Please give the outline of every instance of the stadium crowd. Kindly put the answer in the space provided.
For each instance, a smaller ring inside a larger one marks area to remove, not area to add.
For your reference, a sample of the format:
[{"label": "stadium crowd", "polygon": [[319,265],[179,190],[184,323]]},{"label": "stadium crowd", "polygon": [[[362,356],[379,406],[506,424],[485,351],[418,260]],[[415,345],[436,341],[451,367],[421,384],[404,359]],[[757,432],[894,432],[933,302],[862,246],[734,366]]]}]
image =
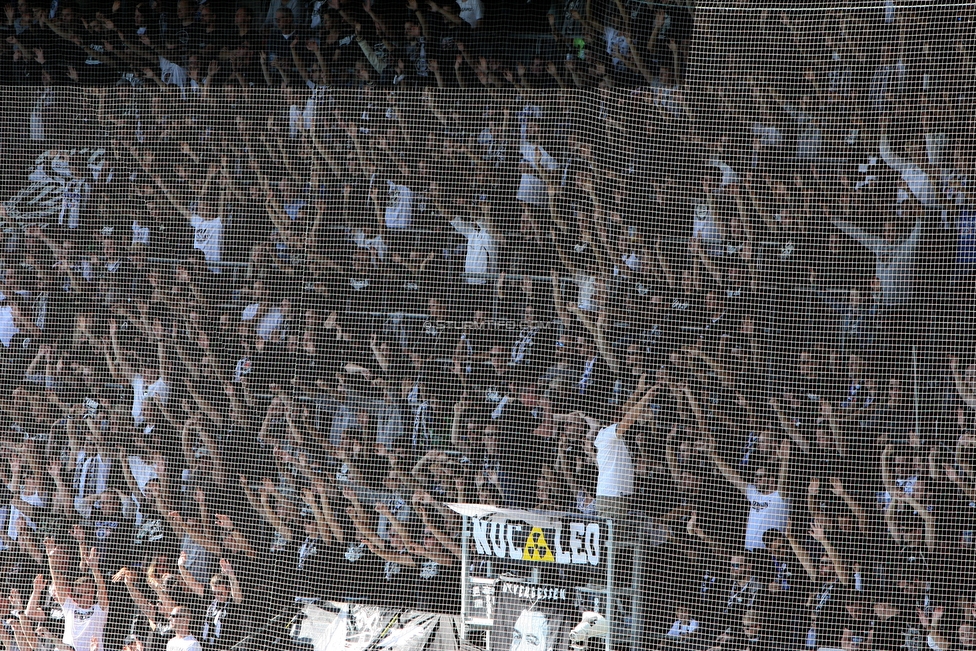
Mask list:
[{"label": "stadium crowd", "polygon": [[[734,11],[613,0],[500,9],[478,2],[274,2],[267,12],[209,3],[119,2],[89,12],[62,0],[43,5],[22,0],[7,7],[1,76],[19,89],[3,88],[0,403],[4,449],[0,543],[4,613],[0,641],[8,649],[272,649],[280,644],[265,623],[302,600],[328,599],[455,613],[459,600],[460,520],[446,503],[463,502],[609,516],[648,549],[646,645],[712,649],[960,650],[975,646],[976,366],[971,359],[976,246],[967,180],[975,171],[971,93],[974,6],[925,7],[890,1],[879,7],[780,12],[742,1]],[[501,45],[515,15],[549,35],[539,51]]]}]

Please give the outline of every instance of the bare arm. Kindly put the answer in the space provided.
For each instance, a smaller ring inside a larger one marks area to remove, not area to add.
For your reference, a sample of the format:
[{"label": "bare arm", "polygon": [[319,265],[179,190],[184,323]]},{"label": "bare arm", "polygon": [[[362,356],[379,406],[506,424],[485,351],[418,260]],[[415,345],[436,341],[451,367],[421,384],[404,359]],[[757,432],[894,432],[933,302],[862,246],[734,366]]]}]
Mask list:
[{"label": "bare arm", "polygon": [[157,624],[154,610],[140,590],[135,585],[135,574],[127,568],[122,568],[116,577],[123,582],[131,598],[143,615],[149,622],[151,628],[155,629]]},{"label": "bare arm", "polygon": [[738,491],[744,495],[748,495],[748,485],[737,472],[728,466],[721,458],[715,449],[714,440],[710,438],[707,443],[707,450],[710,457],[715,465],[721,473]]},{"label": "bare arm", "polygon": [[840,478],[830,478],[831,491],[836,495],[840,497],[855,515],[859,528],[863,534],[867,535],[869,531],[867,516],[862,505],[849,494],[845,489]]},{"label": "bare arm", "polygon": [[814,523],[811,527],[810,532],[813,538],[823,546],[826,553],[833,563],[837,575],[842,584],[846,586],[850,585],[850,576],[848,568],[837,550],[827,536],[821,525]]},{"label": "bare arm", "polygon": [[794,537],[791,530],[788,528],[786,536],[794,552],[804,568],[811,581],[815,583],[819,581],[818,567],[814,564],[807,551]]},{"label": "bare arm", "polygon": [[651,400],[657,393],[661,386],[655,383],[644,395],[639,401],[630,408],[621,420],[617,427],[617,437],[623,437],[639,418]]},{"label": "bare arm", "polygon": [[52,580],[53,593],[55,600],[63,606],[65,602],[71,595],[70,590],[61,571],[57,567],[57,562],[62,553],[52,537],[44,540],[48,558],[48,567]]},{"label": "bare arm", "polygon": [[781,443],[778,452],[780,460],[780,464],[777,488],[781,495],[785,493],[787,486],[787,480],[789,476],[790,450],[790,445],[789,440],[785,439]]},{"label": "bare arm", "polygon": [[206,593],[205,587],[191,575],[185,566],[187,559],[187,555],[185,551],[180,554],[177,564],[179,573],[184,583],[191,592],[199,597],[205,597]]},{"label": "bare arm", "polygon": [[239,605],[243,603],[243,594],[238,580],[229,561],[225,559],[220,559],[219,566],[222,574],[227,577],[230,585],[230,589],[231,597],[234,603]]},{"label": "bare arm", "polygon": [[95,582],[96,588],[96,600],[99,606],[105,611],[109,611],[110,603],[106,584],[103,576],[99,568],[99,553],[97,548],[92,547],[88,554],[87,563]]},{"label": "bare arm", "polygon": [[47,620],[47,615],[39,606],[41,596],[46,585],[46,581],[43,574],[37,574],[34,579],[32,592],[25,610],[26,616],[34,621],[43,622]]},{"label": "bare arm", "polygon": [[959,395],[966,404],[972,409],[976,410],[976,393],[968,385],[965,381],[960,370],[958,357],[952,354],[949,358],[950,364],[956,388]]}]

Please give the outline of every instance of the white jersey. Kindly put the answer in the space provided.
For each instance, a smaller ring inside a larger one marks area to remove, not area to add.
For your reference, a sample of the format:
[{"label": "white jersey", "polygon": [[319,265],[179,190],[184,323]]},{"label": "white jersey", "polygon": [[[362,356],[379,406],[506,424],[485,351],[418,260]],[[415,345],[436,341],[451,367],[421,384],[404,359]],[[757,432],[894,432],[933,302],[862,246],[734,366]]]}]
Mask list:
[{"label": "white jersey", "polygon": [[750,503],[750,512],[746,531],[745,550],[752,551],[765,548],[762,539],[764,533],[770,529],[774,529],[785,532],[789,513],[789,502],[776,491],[769,494],[761,494],[754,484],[749,484],[747,488],[747,498]]},{"label": "white jersey", "polygon": [[191,635],[186,636],[176,636],[169,640],[166,647],[166,651],[202,651],[202,647],[196,639]]},{"label": "white jersey", "polygon": [[617,437],[617,430],[618,424],[614,424],[600,430],[593,442],[597,452],[598,475],[596,493],[597,497],[619,497],[632,495],[634,491],[634,468],[631,455],[625,441]]},{"label": "white jersey", "polygon": [[16,324],[13,313],[13,308],[7,305],[2,305],[0,308],[0,342],[5,347],[10,347],[14,336],[20,332]]},{"label": "white jersey", "polygon": [[96,648],[103,649],[102,634],[107,621],[108,612],[96,603],[91,608],[83,609],[72,599],[68,598],[64,603],[62,607],[64,615],[64,628],[63,643],[77,651],[89,651],[92,647],[92,638],[96,639],[98,643]]},{"label": "white jersey", "polygon": [[[487,274],[492,273],[496,270],[497,262],[497,250],[495,242],[492,236],[483,226],[481,222],[469,223],[456,218],[451,224],[457,232],[466,237],[468,241],[465,260],[465,274]],[[476,276],[466,277],[466,283],[482,285],[489,283],[487,278]]]},{"label": "white jersey", "polygon": [[[204,220],[198,214],[193,214],[189,224],[194,228],[194,248],[202,251],[207,263],[219,263],[221,258],[223,227],[220,218]],[[220,273],[220,267],[215,264],[208,265],[212,273]]]},{"label": "white jersey", "polygon": [[[524,172],[521,176],[520,183],[516,196],[517,200],[534,205],[546,205],[548,201],[548,190],[545,182],[534,173]],[[520,150],[522,157],[522,161],[534,170],[544,170],[551,173],[559,167],[558,162],[541,147],[524,139],[520,144]]]},{"label": "white jersey", "polygon": [[388,197],[384,215],[385,225],[390,229],[406,229],[410,227],[413,215],[414,193],[409,187],[397,184],[388,180]]},{"label": "white jersey", "polygon": [[142,375],[134,374],[131,380],[131,384],[133,388],[133,401],[131,413],[136,424],[142,424],[145,420],[143,416],[143,404],[147,399],[154,398],[164,404],[168,401],[169,393],[169,386],[162,377],[157,378],[155,381],[147,386],[145,380]]}]

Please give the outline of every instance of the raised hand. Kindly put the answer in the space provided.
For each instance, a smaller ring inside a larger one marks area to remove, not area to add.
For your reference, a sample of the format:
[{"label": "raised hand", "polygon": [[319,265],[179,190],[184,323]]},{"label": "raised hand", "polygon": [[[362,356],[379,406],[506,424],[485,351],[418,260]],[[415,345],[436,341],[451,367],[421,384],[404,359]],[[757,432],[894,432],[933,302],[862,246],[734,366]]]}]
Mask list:
[{"label": "raised hand", "polygon": [[829,479],[830,487],[831,492],[838,496],[843,496],[845,492],[842,480],[839,478],[834,477]]},{"label": "raised hand", "polygon": [[814,496],[818,495],[819,491],[820,483],[819,478],[814,477],[810,480],[807,491],[809,495]]},{"label": "raised hand", "polygon": [[86,559],[88,567],[93,571],[98,571],[99,553],[97,547],[92,547],[89,551]]},{"label": "raised hand", "polygon": [[826,539],[826,533],[823,527],[823,525],[816,521],[811,524],[810,531],[810,535],[817,541],[823,543]]}]

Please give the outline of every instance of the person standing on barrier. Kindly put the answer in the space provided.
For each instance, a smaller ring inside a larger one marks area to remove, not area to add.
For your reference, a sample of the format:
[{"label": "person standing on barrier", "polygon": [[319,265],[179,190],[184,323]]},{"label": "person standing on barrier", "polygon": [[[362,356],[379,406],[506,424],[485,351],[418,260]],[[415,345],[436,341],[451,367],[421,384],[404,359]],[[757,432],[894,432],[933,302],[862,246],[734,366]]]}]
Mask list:
[{"label": "person standing on barrier", "polygon": [[630,402],[621,408],[622,417],[616,422],[601,428],[599,421],[588,416],[584,416],[590,428],[589,438],[595,451],[598,472],[596,494],[596,508],[600,517],[614,520],[615,534],[618,540],[629,540],[633,534],[628,515],[634,491],[634,463],[625,436],[642,415],[644,410],[659,389],[659,385],[653,385],[636,403]]}]

